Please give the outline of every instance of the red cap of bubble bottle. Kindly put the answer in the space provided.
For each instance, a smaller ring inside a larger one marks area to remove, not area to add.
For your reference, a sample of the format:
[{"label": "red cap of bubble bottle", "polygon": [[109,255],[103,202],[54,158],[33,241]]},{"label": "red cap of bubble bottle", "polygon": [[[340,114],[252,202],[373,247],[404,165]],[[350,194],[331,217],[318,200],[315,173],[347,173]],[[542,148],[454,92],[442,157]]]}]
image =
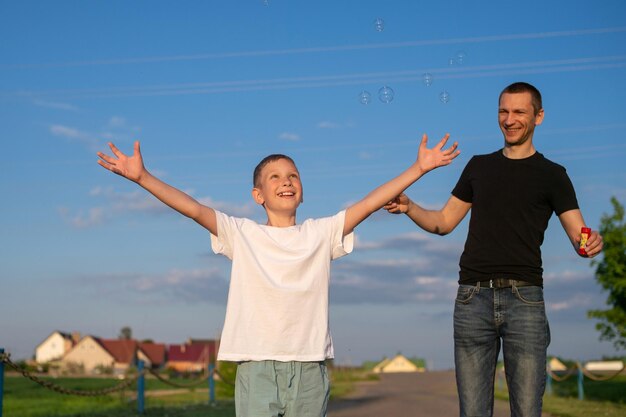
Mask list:
[{"label": "red cap of bubble bottle", "polygon": [[578,251],[580,255],[586,255],[586,246],[587,240],[591,232],[591,228],[586,227],[582,227],[581,230],[581,237]]}]

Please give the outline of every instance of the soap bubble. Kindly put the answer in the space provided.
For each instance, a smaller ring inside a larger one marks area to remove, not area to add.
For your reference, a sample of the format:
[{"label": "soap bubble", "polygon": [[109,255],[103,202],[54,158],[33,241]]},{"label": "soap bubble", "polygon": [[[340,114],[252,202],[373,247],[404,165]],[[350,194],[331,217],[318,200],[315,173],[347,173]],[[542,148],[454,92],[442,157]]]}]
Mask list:
[{"label": "soap bubble", "polygon": [[269,0],[262,0],[262,2],[265,6],[269,6]]},{"label": "soap bubble", "polygon": [[439,94],[439,98],[441,102],[445,104],[449,102],[450,98],[450,97],[449,93],[445,90],[444,90]]},{"label": "soap bubble", "polygon": [[456,54],[456,62],[460,65],[462,65],[464,62],[467,56],[467,54],[463,51],[458,51]]},{"label": "soap bubble", "polygon": [[374,27],[377,32],[382,32],[384,29],[384,20],[380,18],[376,18],[374,22]]},{"label": "soap bubble", "polygon": [[448,64],[449,66],[453,66],[457,63],[456,58],[457,57],[452,57],[448,59]]},{"label": "soap bubble", "polygon": [[394,93],[393,89],[387,86],[384,86],[379,89],[378,94],[379,100],[384,103],[388,104],[392,101],[394,97]]},{"label": "soap bubble", "polygon": [[433,79],[433,78],[432,74],[428,73],[424,73],[423,76],[423,80],[424,84],[428,87],[432,85]]},{"label": "soap bubble", "polygon": [[366,105],[370,103],[371,101],[371,95],[368,91],[364,90],[359,94],[359,96],[358,98],[360,103]]}]

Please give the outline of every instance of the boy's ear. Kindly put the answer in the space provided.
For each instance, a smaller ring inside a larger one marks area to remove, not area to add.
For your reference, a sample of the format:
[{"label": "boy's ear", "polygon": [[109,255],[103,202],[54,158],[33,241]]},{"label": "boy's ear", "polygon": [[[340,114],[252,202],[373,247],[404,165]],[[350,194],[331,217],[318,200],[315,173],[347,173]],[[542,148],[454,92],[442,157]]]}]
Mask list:
[{"label": "boy's ear", "polygon": [[256,187],[251,190],[252,197],[257,204],[262,205],[264,204],[264,199],[260,190]]}]

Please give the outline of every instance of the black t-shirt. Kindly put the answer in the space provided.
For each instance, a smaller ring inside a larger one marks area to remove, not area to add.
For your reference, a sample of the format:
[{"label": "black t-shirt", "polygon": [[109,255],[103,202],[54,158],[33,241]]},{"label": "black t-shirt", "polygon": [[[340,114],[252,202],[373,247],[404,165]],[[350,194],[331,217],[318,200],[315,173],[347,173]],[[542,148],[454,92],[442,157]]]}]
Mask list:
[{"label": "black t-shirt", "polygon": [[491,154],[474,156],[468,163],[452,193],[456,198],[472,204],[468,234],[463,254],[460,259],[460,284],[469,284],[495,278],[507,278],[527,281],[537,285],[543,285],[543,272],[540,247],[544,239],[544,234],[553,211],[558,215],[564,212],[579,208],[574,189],[564,167],[550,161],[538,152],[525,159],[508,159],[500,150]]}]

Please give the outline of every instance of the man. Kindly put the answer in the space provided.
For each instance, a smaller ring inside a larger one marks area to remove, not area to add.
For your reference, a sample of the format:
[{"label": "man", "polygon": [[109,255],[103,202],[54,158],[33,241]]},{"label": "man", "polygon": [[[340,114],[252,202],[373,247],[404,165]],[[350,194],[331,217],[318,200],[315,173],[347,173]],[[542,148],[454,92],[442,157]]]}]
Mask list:
[{"label": "man", "polygon": [[[420,227],[428,232],[444,235],[451,232],[471,209],[468,235],[460,262],[460,276],[454,314],[455,364],[461,416],[491,416],[493,412],[493,396],[494,376],[499,350],[502,345],[510,399],[511,417],[540,417],[545,386],[546,352],[550,339],[543,298],[542,264],[540,247],[552,212],[556,213],[574,248],[578,252],[581,228],[585,226],[571,181],[563,167],[548,160],[534,148],[533,141],[534,128],[542,123],[544,116],[540,92],[530,84],[519,82],[505,88],[499,96],[498,122],[504,137],[504,148],[491,154],[474,156],[467,164],[450,198],[441,210],[425,210],[402,194],[385,206],[390,213],[405,213]],[[596,256],[602,250],[602,237],[593,231],[585,245],[586,257]]]}]

